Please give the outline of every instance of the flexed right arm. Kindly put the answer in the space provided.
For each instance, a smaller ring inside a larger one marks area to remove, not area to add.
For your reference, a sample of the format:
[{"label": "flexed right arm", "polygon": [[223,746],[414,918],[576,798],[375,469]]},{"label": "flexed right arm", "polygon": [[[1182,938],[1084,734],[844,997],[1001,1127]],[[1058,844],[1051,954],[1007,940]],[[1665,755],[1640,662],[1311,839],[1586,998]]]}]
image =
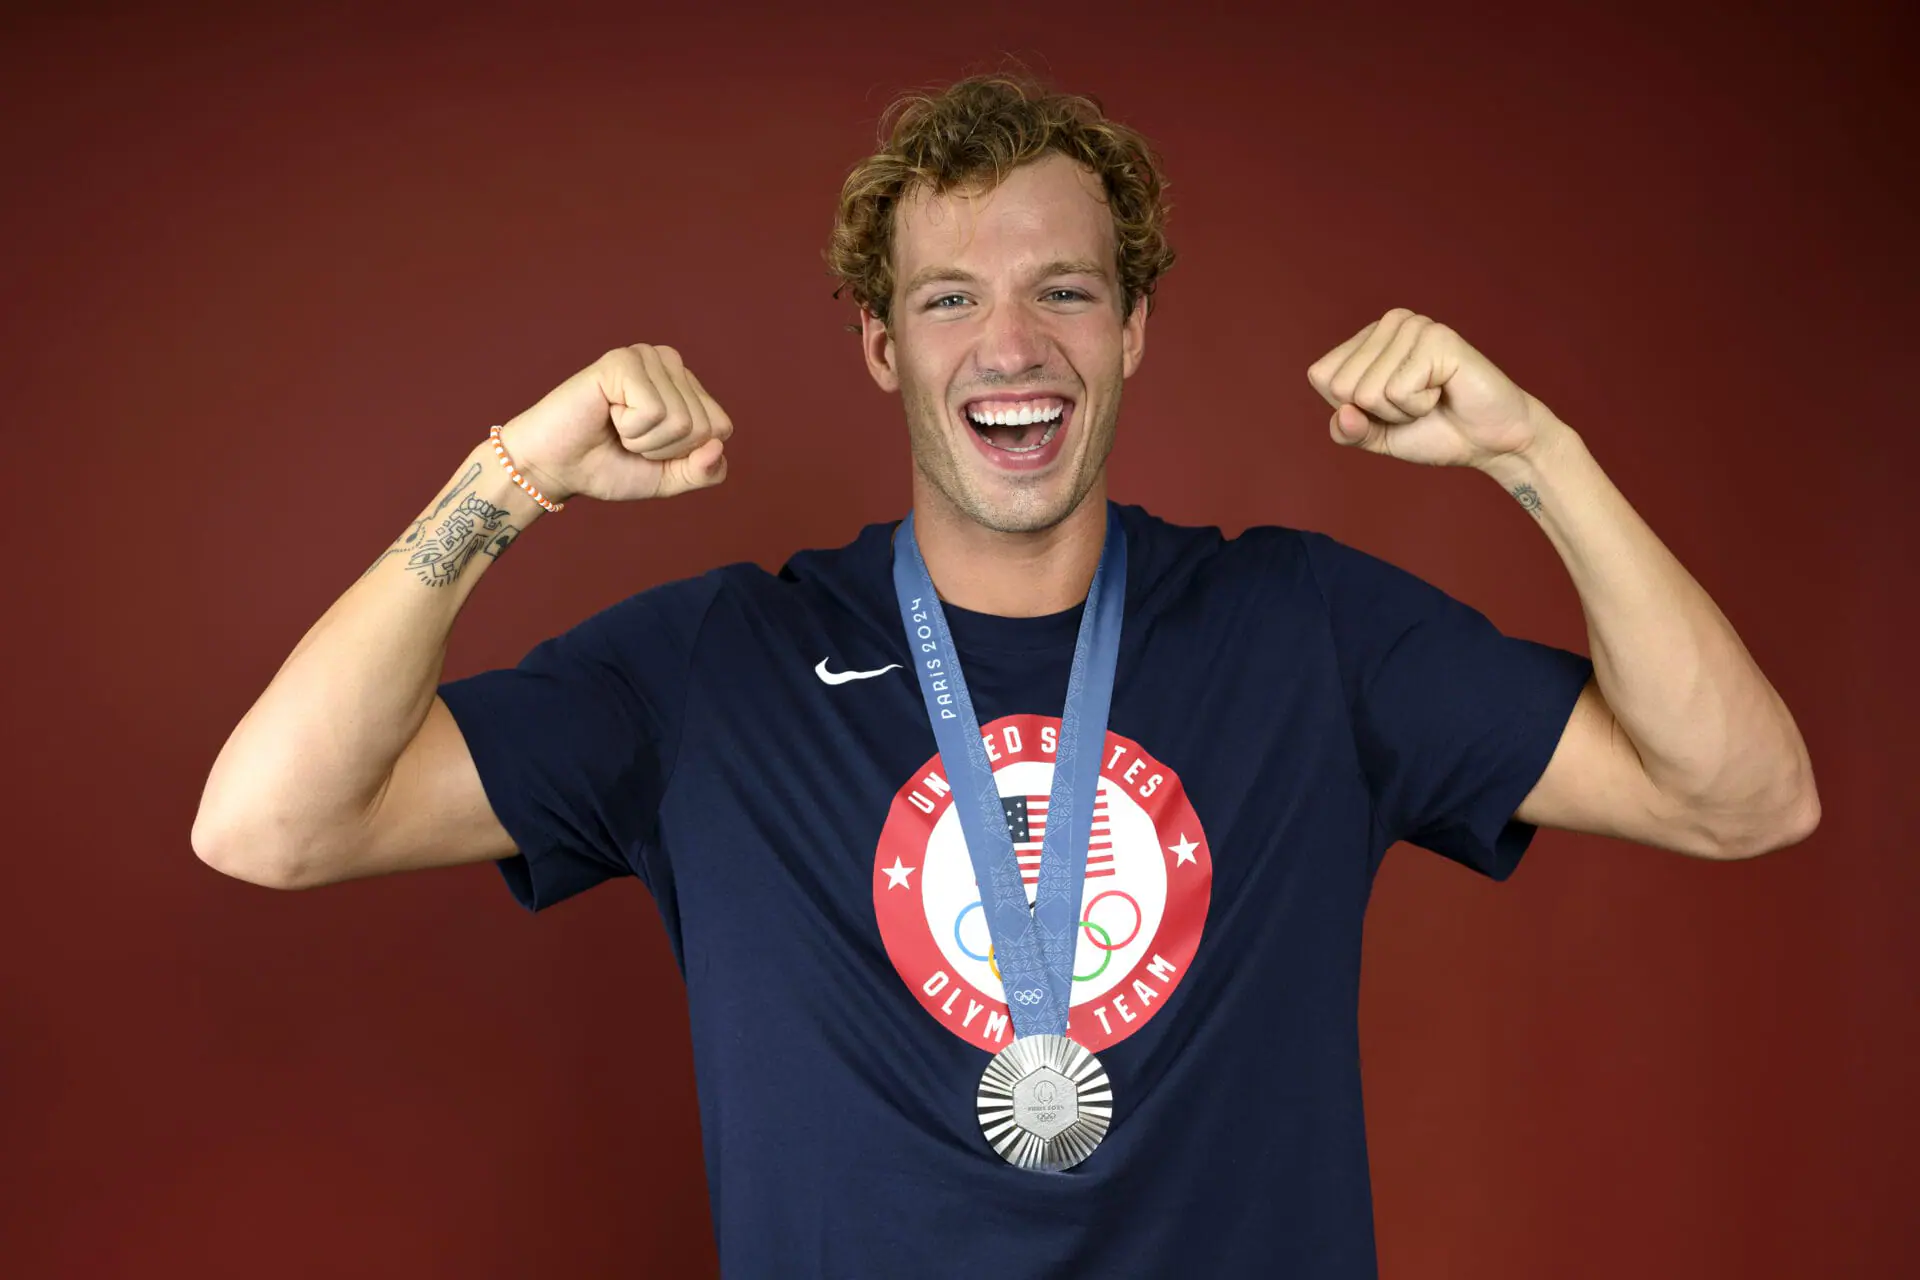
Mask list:
[{"label": "flexed right arm", "polygon": [[[452,624],[481,575],[544,511],[502,468],[489,441],[472,451],[440,495],[308,631],[225,743],[207,781],[190,839],[199,858],[226,874],[276,888],[300,888],[398,871],[507,857],[516,849],[488,803],[463,737],[437,692]],[[524,476],[556,505],[580,494],[613,502],[665,497],[722,483],[731,423],[672,348],[638,344],[609,351],[503,427],[501,441]]]}]

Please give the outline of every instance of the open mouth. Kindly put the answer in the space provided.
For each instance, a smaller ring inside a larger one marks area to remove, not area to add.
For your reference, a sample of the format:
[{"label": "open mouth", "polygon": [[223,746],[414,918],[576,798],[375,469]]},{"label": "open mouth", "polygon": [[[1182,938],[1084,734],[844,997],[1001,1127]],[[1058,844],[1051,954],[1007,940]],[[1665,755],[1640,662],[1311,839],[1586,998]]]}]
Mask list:
[{"label": "open mouth", "polygon": [[963,415],[979,440],[988,446],[992,455],[999,455],[1006,461],[1036,461],[1049,452],[1065,427],[1071,408],[1070,401],[1054,396],[1037,396],[1017,399],[972,400],[963,407]]}]

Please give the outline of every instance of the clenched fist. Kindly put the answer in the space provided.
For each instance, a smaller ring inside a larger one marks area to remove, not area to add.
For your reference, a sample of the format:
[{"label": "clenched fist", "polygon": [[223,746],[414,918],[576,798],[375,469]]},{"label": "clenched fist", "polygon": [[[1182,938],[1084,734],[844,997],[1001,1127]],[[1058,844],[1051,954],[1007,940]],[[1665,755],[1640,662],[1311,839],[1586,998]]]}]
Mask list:
[{"label": "clenched fist", "polygon": [[720,484],[727,474],[724,442],[732,436],[732,423],[672,347],[638,344],[611,350],[502,427],[501,439],[514,463],[556,504],[581,494],[606,502],[667,497]]},{"label": "clenched fist", "polygon": [[1455,331],[1407,308],[1395,308],[1316,361],[1308,370],[1309,383],[1336,409],[1328,427],[1334,442],[1427,465],[1488,467],[1507,457],[1538,449],[1566,430],[1547,407],[1525,391]]}]

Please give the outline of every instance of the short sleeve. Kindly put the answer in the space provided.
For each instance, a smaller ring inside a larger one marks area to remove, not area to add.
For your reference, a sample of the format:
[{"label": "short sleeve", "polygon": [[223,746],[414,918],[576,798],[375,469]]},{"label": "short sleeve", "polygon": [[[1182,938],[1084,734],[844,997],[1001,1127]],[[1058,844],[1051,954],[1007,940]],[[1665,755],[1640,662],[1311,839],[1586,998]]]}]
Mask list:
[{"label": "short sleeve", "polygon": [[1482,614],[1404,570],[1317,533],[1303,534],[1312,571],[1328,608],[1333,641],[1360,757],[1374,799],[1376,860],[1399,839],[1442,854],[1500,881],[1512,873],[1536,830],[1512,815],[1544,773],[1593,668],[1587,657],[1502,633]]},{"label": "short sleeve", "polygon": [[463,734],[492,809],[520,852],[499,864],[511,892],[529,910],[539,911],[613,877],[637,874],[652,886],[646,859],[662,798],[672,774],[698,634],[718,587],[711,579],[691,579],[639,593],[538,644],[515,668],[487,671],[441,684],[437,690]]}]

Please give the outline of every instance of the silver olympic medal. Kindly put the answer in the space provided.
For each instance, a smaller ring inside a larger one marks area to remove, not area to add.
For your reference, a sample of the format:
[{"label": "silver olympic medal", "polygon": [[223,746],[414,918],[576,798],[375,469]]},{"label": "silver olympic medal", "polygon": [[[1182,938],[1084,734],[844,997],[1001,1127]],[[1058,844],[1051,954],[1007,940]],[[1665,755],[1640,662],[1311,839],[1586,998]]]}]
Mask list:
[{"label": "silver olympic medal", "polygon": [[1076,1166],[1099,1145],[1112,1118],[1112,1087],[1108,1076],[1097,1057],[1064,1035],[1046,1034],[1018,1038],[995,1055],[985,1070],[977,1094],[978,1118],[987,1141],[1004,1160],[1022,1169],[1055,1172]]}]

